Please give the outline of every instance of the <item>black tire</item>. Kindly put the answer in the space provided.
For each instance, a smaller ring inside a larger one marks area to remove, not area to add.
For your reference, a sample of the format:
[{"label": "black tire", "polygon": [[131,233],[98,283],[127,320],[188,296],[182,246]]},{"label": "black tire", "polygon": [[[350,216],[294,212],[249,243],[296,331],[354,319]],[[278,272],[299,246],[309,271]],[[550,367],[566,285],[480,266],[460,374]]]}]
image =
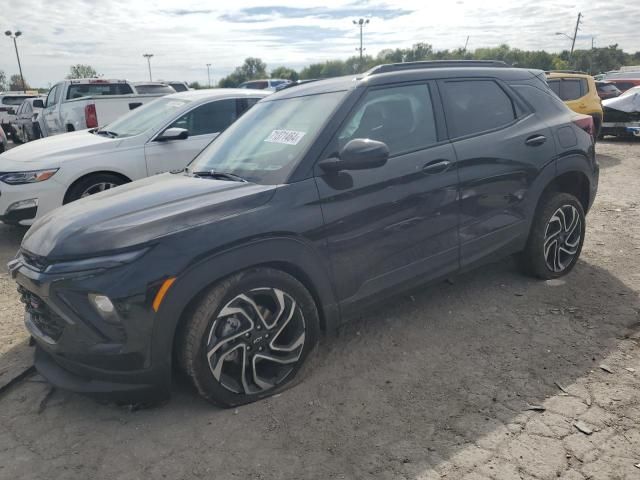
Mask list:
[{"label": "black tire", "polygon": [[581,253],[585,235],[586,220],[583,207],[577,198],[570,194],[557,192],[548,192],[541,200],[536,212],[525,249],[520,255],[519,262],[524,271],[529,274],[542,279],[554,279],[565,275],[573,269]]},{"label": "black tire", "polygon": [[[301,372],[306,361],[317,345],[319,337],[319,321],[316,305],[308,290],[295,278],[281,271],[269,268],[256,268],[241,272],[219,282],[209,289],[192,309],[181,328],[177,338],[178,360],[202,397],[219,406],[228,408],[253,402],[278,393],[291,386],[303,376]],[[264,355],[289,362],[285,364],[266,359]],[[251,308],[251,303],[243,299],[242,295],[252,300],[258,309]],[[273,351],[288,348],[295,346],[290,352]],[[281,306],[294,308],[279,308],[277,298],[282,298]],[[262,312],[265,321],[259,320],[258,311]],[[276,291],[283,292],[282,297],[276,297]],[[279,342],[288,342],[285,346]],[[238,309],[246,314],[239,314]]]},{"label": "black tire", "polygon": [[[127,180],[117,175],[108,173],[96,173],[84,177],[77,181],[70,187],[65,196],[63,204],[66,204],[79,199],[87,195],[114,188],[127,182]],[[104,188],[101,189],[100,185],[104,185]]]}]

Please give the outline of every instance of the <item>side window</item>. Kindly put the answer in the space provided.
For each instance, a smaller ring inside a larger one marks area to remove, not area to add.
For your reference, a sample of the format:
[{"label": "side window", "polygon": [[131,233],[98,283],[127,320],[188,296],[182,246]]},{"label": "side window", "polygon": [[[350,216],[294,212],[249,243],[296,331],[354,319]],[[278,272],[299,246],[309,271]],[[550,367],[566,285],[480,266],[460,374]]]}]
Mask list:
[{"label": "side window", "polygon": [[236,99],[226,99],[212,102],[202,105],[189,112],[172,124],[171,127],[184,128],[188,130],[190,136],[194,136],[221,132],[237,119]]},{"label": "side window", "polygon": [[246,111],[257,103],[261,99],[257,98],[242,98],[236,100],[237,118],[243,115]]},{"label": "side window", "polygon": [[560,97],[560,80],[550,80],[549,79],[548,84],[550,88],[554,93]]},{"label": "side window", "polygon": [[444,82],[445,104],[448,126],[453,137],[459,137],[494,129],[507,125],[515,120],[516,114],[512,100],[507,94],[494,80],[466,80],[464,81],[450,81]]},{"label": "side window", "polygon": [[582,96],[586,95],[589,91],[589,89],[590,91],[588,82],[586,79],[582,79],[580,80],[581,84]]},{"label": "side window", "polygon": [[55,86],[51,88],[47,96],[46,103],[46,107],[50,107],[55,104],[55,100],[58,88],[59,88],[57,84]]},{"label": "side window", "polygon": [[560,98],[565,101],[575,100],[583,96],[583,92],[581,83],[581,79],[570,79],[566,80],[562,80],[560,86]]},{"label": "side window", "polygon": [[425,148],[437,142],[437,133],[435,119],[429,86],[425,84],[416,84],[405,86],[390,87],[369,91],[347,120],[337,136],[337,144],[334,151],[338,151],[352,139],[363,138],[379,141],[386,143],[392,156]]}]

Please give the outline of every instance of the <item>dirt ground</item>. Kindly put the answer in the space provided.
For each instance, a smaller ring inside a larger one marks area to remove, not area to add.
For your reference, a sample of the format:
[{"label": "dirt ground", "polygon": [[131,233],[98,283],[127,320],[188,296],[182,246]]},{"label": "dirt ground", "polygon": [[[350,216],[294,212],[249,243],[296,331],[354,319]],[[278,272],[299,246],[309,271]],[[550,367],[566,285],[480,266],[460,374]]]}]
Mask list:
[{"label": "dirt ground", "polygon": [[[519,275],[510,259],[458,277],[453,284],[440,283],[398,298],[346,327],[337,338],[325,340],[305,381],[280,396],[234,410],[220,410],[202,401],[184,381],[178,381],[171,402],[157,408],[134,411],[51,389],[38,375],[31,375],[0,395],[0,478],[7,479],[326,479],[636,479],[640,478],[640,193],[640,142],[610,142],[599,143],[601,170],[600,193],[588,220],[588,233],[581,262],[564,281],[540,282]],[[20,309],[13,284],[5,276],[0,277],[0,361],[17,349],[24,349]],[[12,257],[22,231],[0,227],[0,258]]]}]

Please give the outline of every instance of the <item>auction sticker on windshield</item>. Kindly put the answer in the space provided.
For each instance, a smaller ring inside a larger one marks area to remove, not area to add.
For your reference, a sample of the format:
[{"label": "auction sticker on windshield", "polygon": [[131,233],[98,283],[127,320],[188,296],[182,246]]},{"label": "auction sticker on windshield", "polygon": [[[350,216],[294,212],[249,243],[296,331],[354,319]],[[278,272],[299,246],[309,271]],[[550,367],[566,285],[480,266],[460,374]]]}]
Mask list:
[{"label": "auction sticker on windshield", "polygon": [[278,129],[271,132],[264,141],[266,142],[273,143],[292,145],[296,145],[299,143],[306,133],[307,132],[302,132],[290,130]]}]

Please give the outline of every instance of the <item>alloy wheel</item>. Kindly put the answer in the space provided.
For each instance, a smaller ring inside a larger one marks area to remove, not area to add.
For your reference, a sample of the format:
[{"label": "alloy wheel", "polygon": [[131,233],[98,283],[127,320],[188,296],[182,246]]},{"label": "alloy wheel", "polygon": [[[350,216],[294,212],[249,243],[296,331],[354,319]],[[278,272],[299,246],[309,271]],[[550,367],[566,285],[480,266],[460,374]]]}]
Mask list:
[{"label": "alloy wheel", "polygon": [[580,246],[582,231],[582,221],[578,210],[572,205],[564,205],[556,210],[548,222],[545,230],[544,243],[544,256],[547,267],[552,271],[558,273],[563,271],[571,264],[578,253]]},{"label": "alloy wheel", "polygon": [[206,356],[211,373],[221,386],[234,393],[253,394],[265,392],[274,388],[280,384],[291,374],[301,357],[305,342],[305,321],[301,308],[294,298],[282,290],[274,288],[256,288],[236,296],[224,306],[211,324],[206,341]]},{"label": "alloy wheel", "polygon": [[110,182],[102,182],[91,185],[81,194],[80,199],[109,189],[114,188],[118,186],[118,184]]}]

